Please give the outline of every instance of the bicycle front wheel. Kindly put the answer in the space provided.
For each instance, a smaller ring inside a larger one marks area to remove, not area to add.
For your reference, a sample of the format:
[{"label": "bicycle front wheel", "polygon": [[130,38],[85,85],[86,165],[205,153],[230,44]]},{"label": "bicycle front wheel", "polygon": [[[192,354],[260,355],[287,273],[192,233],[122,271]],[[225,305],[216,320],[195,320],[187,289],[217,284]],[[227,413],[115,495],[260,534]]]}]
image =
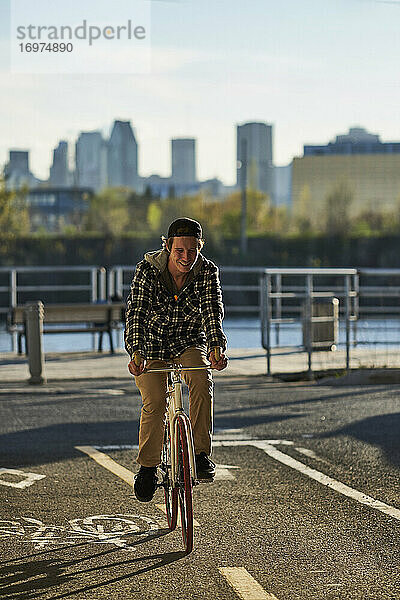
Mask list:
[{"label": "bicycle front wheel", "polygon": [[171,467],[171,446],[170,425],[168,419],[165,425],[163,446],[162,448],[161,467],[163,474],[163,482],[165,502],[168,526],[171,531],[175,529],[177,524],[178,502],[178,492],[177,488],[173,486]]},{"label": "bicycle front wheel", "polygon": [[186,554],[189,554],[193,548],[193,510],[192,491],[193,483],[190,471],[189,452],[189,436],[191,435],[190,424],[185,416],[179,415],[176,422],[177,430],[176,440],[177,472],[177,485],[180,509],[183,542],[185,547]]}]

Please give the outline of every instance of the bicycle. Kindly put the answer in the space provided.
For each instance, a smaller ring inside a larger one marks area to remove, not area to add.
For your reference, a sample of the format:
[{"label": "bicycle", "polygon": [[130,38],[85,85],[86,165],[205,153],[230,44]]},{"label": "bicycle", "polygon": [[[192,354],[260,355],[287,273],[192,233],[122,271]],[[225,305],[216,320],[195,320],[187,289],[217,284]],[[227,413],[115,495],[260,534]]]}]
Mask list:
[{"label": "bicycle", "polygon": [[[177,364],[171,364],[164,368],[143,370],[147,373],[168,373],[166,399],[167,405],[163,444],[161,454],[161,462],[159,468],[163,480],[157,485],[163,488],[168,526],[171,531],[176,530],[178,515],[178,501],[180,511],[183,541],[186,555],[190,553],[193,548],[194,531],[193,526],[193,498],[192,491],[194,486],[198,485],[192,429],[190,420],[184,409],[182,390],[183,381],[181,376],[184,371],[203,370],[210,369],[211,366],[187,367]],[[137,352],[134,357],[135,363],[139,365],[142,359]],[[220,349],[215,347],[214,352],[217,362],[220,357]]]}]

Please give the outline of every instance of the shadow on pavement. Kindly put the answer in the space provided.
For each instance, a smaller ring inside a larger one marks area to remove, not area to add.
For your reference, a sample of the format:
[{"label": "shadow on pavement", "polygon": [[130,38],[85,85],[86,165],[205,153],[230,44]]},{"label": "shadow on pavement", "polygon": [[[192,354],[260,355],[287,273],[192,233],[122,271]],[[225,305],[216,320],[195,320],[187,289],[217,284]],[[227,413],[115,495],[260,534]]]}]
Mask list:
[{"label": "shadow on pavement", "polygon": [[350,424],[340,429],[331,432],[323,437],[335,437],[339,435],[350,436],[368,444],[381,448],[387,461],[397,468],[400,468],[400,413],[391,413],[370,417]]},{"label": "shadow on pavement", "polygon": [[[9,468],[25,467],[77,458],[78,454],[75,446],[132,445],[138,444],[138,432],[139,424],[137,420],[118,421],[71,423],[64,423],[6,433],[0,436],[0,451],[2,458],[2,466]],[[247,427],[255,425],[276,423],[302,417],[304,413],[282,414],[275,415],[259,414],[245,415],[237,414],[220,416],[216,412],[215,419],[215,426],[222,429],[226,428]]]},{"label": "shadow on pavement", "polygon": [[89,423],[65,423],[7,433],[0,436],[0,450],[2,458],[2,466],[12,467],[20,465],[27,466],[60,461],[75,458],[79,455],[73,447],[83,445],[112,445],[137,444],[138,434],[138,420],[130,421],[113,421]]},{"label": "shadow on pavement", "polygon": [[[58,599],[74,596],[81,598],[86,597],[83,593],[126,580],[177,561],[185,557],[185,553],[181,551],[150,555],[106,563],[102,562],[92,566],[93,561],[121,550],[114,549],[72,560],[66,560],[54,558],[19,563],[0,567],[0,597],[7,599],[30,600],[44,597]],[[55,595],[54,594],[62,584],[68,584],[69,591]],[[72,570],[73,567],[87,561],[92,561],[88,566],[79,570]],[[120,575],[111,577],[107,573],[110,569],[113,574],[120,568],[124,570]],[[70,590],[74,584],[81,587]],[[85,585],[84,578],[90,579]],[[99,577],[102,577],[102,581],[98,582]],[[136,567],[132,571],[132,566]]]}]

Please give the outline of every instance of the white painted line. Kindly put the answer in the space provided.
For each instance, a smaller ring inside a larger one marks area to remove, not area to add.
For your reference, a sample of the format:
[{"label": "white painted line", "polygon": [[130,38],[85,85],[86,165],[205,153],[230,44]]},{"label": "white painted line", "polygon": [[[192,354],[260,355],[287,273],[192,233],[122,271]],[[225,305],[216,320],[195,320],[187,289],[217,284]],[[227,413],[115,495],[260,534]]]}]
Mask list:
[{"label": "white painted line", "polygon": [[276,449],[275,447],[264,440],[250,440],[248,441],[230,441],[219,442],[218,445],[225,446],[251,445],[262,450],[272,458],[298,471],[316,481],[334,490],[343,495],[353,499],[369,507],[379,511],[395,519],[400,520],[400,509],[395,508],[354,489],[316,470],[311,468]]},{"label": "white painted line", "polygon": [[[165,504],[156,504],[156,507],[166,515],[166,509]],[[180,527],[181,527],[181,521],[180,510],[178,510],[177,526]],[[195,519],[193,519],[193,525],[197,527],[200,527],[200,523]]]},{"label": "white painted line", "polygon": [[222,567],[218,569],[242,600],[278,600],[276,596],[264,590],[261,586],[248,572],[244,567]]},{"label": "white painted line", "polygon": [[[19,489],[23,489],[31,486],[36,481],[40,480],[46,477],[45,475],[25,472],[20,470],[3,468],[0,468],[0,485],[2,485]],[[15,482],[1,479],[2,474],[14,475],[23,478],[19,481]]]},{"label": "white painted line", "polygon": [[102,395],[117,396],[125,395],[125,391],[120,389],[100,389],[94,388],[96,389],[89,389],[85,391],[85,395],[90,394]]},{"label": "white painted line", "polygon": [[237,466],[216,464],[216,470],[214,480],[215,481],[235,480],[235,476],[230,472],[230,469],[239,469],[239,467]]},{"label": "white painted line", "polygon": [[131,486],[133,485],[133,481],[134,473],[131,471],[120,465],[108,456],[95,448],[91,446],[76,446],[75,448],[80,451],[86,454],[95,461],[102,466],[123,480]]},{"label": "white painted line", "polygon": [[99,445],[93,446],[93,447],[98,450],[138,450],[139,446],[138,445],[124,444],[122,445],[105,445],[97,446]]},{"label": "white painted line", "polygon": [[286,440],[260,440],[252,439],[247,438],[242,440],[229,440],[227,439],[214,441],[213,439],[212,445],[216,447],[242,445],[255,445],[257,442],[262,441],[271,445],[294,446],[294,442]]},{"label": "white painted line", "polygon": [[331,463],[315,454],[313,450],[301,447],[295,447],[295,450],[304,455],[308,457],[323,463],[330,465]]}]

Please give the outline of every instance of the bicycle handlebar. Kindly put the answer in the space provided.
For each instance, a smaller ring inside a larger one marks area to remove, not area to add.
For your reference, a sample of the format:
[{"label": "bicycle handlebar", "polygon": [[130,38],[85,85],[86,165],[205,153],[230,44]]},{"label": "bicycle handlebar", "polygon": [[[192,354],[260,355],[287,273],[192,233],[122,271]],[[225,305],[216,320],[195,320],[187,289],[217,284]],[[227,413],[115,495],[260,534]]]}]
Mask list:
[{"label": "bicycle handlebar", "polygon": [[156,369],[144,369],[143,373],[163,373],[179,371],[179,372],[188,371],[199,370],[216,369],[210,365],[208,366],[186,367],[184,367],[180,365],[173,366],[169,366],[164,368]]},{"label": "bicycle handlebar", "polygon": [[[142,361],[142,357],[138,351],[135,351],[133,361],[137,367],[140,365]],[[214,351],[215,360],[218,362],[220,359],[221,355],[221,351],[220,347],[216,347],[212,350]],[[205,368],[210,368],[208,367],[195,367],[188,370],[193,370]],[[155,372],[155,370],[151,370],[153,371],[145,371],[148,372]],[[183,370],[187,370],[186,366]]]}]

